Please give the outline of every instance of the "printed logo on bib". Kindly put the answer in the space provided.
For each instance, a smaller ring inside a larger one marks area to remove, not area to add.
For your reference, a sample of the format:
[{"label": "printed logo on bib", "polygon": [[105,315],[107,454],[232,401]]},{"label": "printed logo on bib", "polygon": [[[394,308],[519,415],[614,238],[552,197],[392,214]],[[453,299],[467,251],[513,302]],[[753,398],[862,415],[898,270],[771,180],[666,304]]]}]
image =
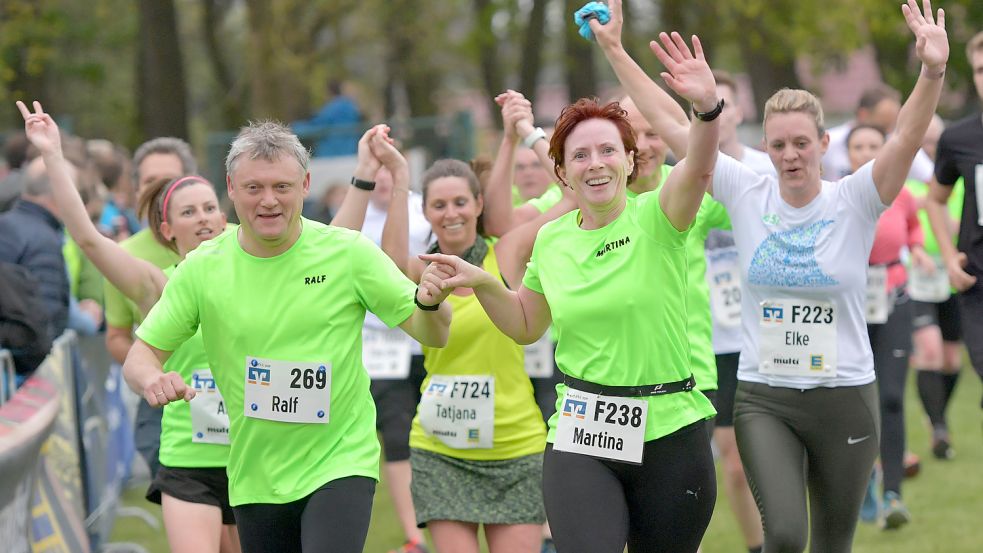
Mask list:
[{"label": "printed logo on bib", "polygon": [[244,414],[248,417],[291,423],[329,423],[331,385],[331,364],[319,362],[298,362],[266,359],[247,356],[244,395]]},{"label": "printed logo on bib", "polygon": [[426,433],[437,438],[447,446],[456,449],[487,449],[493,447],[494,433],[494,399],[495,389],[493,376],[469,376],[433,375],[427,385],[418,407],[418,414],[420,423]]},{"label": "printed logo on bib", "polygon": [[190,407],[192,426],[192,442],[197,443],[207,443],[225,445],[229,445],[229,420],[224,400],[209,369],[197,369],[192,372],[191,385],[196,392],[196,397],[190,401]]},{"label": "printed logo on bib", "polygon": [[941,260],[933,259],[936,268],[930,273],[921,267],[913,264],[909,273],[909,278],[907,290],[911,298],[917,301],[932,303],[942,303],[950,297],[951,291],[947,272]]},{"label": "printed logo on bib", "polygon": [[876,265],[867,267],[866,308],[866,322],[869,324],[885,324],[893,308],[893,302],[890,301],[888,293],[888,276],[887,267],[883,265]]},{"label": "printed logo on bib", "polygon": [[836,355],[837,351],[835,310],[832,304],[827,302],[800,299],[766,300],[760,305],[759,339],[760,373],[790,376],[836,377]]},{"label": "printed logo on bib", "polygon": [[548,331],[537,342],[524,346],[524,358],[525,368],[527,375],[533,378],[548,378],[553,375],[554,365],[554,357],[553,344]]},{"label": "printed logo on bib", "polygon": [[386,329],[378,329],[364,327],[362,332],[363,338],[363,363],[371,379],[375,380],[390,379],[405,379],[409,376],[411,356],[411,338],[398,328]]},{"label": "printed logo on bib", "polygon": [[648,402],[644,400],[591,394],[568,387],[562,401],[555,436],[554,449],[624,462],[639,464],[642,462]]},{"label": "printed logo on bib", "polygon": [[707,268],[707,279],[710,290],[712,312],[715,323],[723,327],[733,328],[741,326],[741,282],[736,247],[726,247],[714,251]]}]

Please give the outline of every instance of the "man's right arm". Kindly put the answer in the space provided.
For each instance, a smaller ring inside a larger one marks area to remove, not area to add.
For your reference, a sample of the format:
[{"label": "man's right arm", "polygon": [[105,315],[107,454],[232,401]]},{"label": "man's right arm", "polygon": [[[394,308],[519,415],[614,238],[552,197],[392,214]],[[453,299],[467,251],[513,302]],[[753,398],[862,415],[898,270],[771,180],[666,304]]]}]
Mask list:
[{"label": "man's right arm", "polygon": [[952,241],[947,214],[947,203],[953,187],[940,184],[934,176],[929,183],[930,188],[925,204],[925,210],[948,273],[951,285],[960,291],[964,291],[975,285],[977,278],[965,272],[964,268],[967,262],[966,254],[957,251]]}]

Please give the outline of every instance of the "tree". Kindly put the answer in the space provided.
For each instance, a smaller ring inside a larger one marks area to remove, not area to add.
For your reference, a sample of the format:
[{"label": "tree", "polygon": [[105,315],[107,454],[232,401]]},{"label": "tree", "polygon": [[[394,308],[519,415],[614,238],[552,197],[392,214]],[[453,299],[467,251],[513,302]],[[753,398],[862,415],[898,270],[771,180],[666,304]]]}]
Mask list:
[{"label": "tree", "polygon": [[144,139],[162,136],[188,137],[186,87],[173,0],[139,0],[139,17],[137,83],[137,95],[139,129]]}]

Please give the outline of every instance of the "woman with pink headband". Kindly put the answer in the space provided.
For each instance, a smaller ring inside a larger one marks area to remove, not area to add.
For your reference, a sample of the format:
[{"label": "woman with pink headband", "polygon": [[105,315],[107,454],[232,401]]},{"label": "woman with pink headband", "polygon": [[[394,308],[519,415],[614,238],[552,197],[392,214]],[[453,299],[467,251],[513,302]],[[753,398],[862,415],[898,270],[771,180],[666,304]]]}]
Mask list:
[{"label": "woman with pink headband", "polygon": [[[186,343],[168,360],[167,367],[194,386],[200,396],[193,402],[179,402],[168,405],[163,414],[160,449],[161,468],[147,492],[147,499],[162,505],[165,526],[172,553],[210,552],[237,553],[240,549],[233,513],[228,501],[226,466],[229,452],[228,421],[223,401],[211,377],[200,335]],[[21,102],[16,103],[24,118],[26,135],[40,151],[46,166],[61,218],[71,236],[107,279],[137,305],[144,316],[159,299],[172,267],[164,270],[133,256],[97,230],[87,214],[73,182],[68,163],[62,155],[59,128],[38,102],[34,102],[34,114]],[[146,188],[140,198],[140,212],[145,214],[158,241],[177,252],[182,259],[204,241],[217,236],[226,229],[226,220],[212,184],[201,176],[186,176],[182,178],[157,181]]]}]

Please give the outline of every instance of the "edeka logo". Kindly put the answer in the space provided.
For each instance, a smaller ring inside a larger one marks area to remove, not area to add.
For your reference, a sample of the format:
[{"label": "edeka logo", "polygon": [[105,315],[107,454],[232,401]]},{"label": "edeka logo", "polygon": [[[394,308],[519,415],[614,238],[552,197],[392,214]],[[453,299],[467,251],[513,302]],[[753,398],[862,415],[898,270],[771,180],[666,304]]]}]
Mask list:
[{"label": "edeka logo", "polygon": [[319,284],[324,282],[327,276],[322,274],[323,275],[318,275],[306,277],[305,276],[304,281],[305,285]]},{"label": "edeka logo", "polygon": [[197,391],[215,392],[217,390],[214,378],[204,377],[198,374],[194,374],[192,380],[192,386]]},{"label": "edeka logo", "polygon": [[763,306],[763,310],[762,317],[765,322],[783,323],[783,308],[775,306]]},{"label": "edeka logo", "polygon": [[478,428],[469,428],[467,431],[467,438],[468,442],[472,442],[476,443],[480,441],[480,434]]},{"label": "edeka logo", "polygon": [[431,382],[426,392],[427,395],[431,395],[435,394],[442,395],[445,391],[448,386],[444,383],[435,383]]},{"label": "edeka logo", "polygon": [[824,366],[824,359],[823,355],[811,355],[810,362],[810,368],[813,370],[823,370]]},{"label": "edeka logo", "polygon": [[585,417],[587,405],[586,402],[572,399],[565,399],[562,411],[562,416],[574,416],[578,419],[583,420]]},{"label": "edeka logo", "polygon": [[714,283],[719,285],[722,284],[730,283],[732,279],[732,274],[728,271],[729,272],[724,272],[715,274],[713,278],[714,279]]},{"label": "edeka logo", "polygon": [[595,257],[601,257],[606,253],[624,246],[628,245],[630,243],[630,239],[627,235],[626,237],[606,243],[604,246],[597,251]]},{"label": "edeka logo", "polygon": [[265,368],[259,368],[257,360],[253,359],[247,371],[247,381],[251,384],[258,384],[269,387],[271,375],[270,370]]}]

